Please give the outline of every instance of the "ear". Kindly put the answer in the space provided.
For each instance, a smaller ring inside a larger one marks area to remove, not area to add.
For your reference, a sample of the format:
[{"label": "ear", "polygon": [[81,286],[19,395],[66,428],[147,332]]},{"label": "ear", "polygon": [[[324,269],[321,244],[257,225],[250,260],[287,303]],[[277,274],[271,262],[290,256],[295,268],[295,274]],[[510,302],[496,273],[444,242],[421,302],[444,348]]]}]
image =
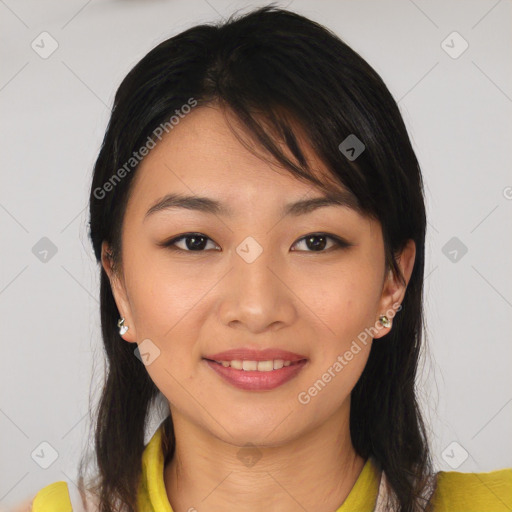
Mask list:
[{"label": "ear", "polygon": [[[397,307],[402,304],[409,281],[413,270],[416,252],[416,247],[414,242],[411,238],[397,257],[397,263],[400,268],[404,278],[405,284],[397,277],[393,276],[391,268],[385,276],[382,293],[378,306],[379,306],[376,323],[379,327],[378,333],[374,335],[374,340],[385,335],[392,329],[392,318],[389,314],[391,311],[393,315],[398,313]],[[387,315],[391,323],[388,327],[384,327],[378,320],[381,315]]]},{"label": "ear", "polygon": [[113,271],[112,264],[112,259],[109,246],[107,242],[103,240],[101,254],[101,262],[104,269],[108,276],[116,305],[121,317],[124,318],[124,325],[130,327],[122,337],[125,341],[134,343],[136,340],[136,331],[124,281],[124,277]]}]

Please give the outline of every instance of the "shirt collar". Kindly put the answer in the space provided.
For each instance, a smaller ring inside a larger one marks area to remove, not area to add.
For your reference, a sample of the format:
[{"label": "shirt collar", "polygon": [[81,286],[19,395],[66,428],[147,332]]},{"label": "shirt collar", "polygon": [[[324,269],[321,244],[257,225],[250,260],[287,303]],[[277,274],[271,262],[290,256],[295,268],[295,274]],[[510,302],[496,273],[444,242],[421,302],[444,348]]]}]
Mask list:
[{"label": "shirt collar", "polygon": [[[142,478],[138,495],[138,509],[146,511],[173,512],[172,508],[169,502],[164,481],[164,456],[161,445],[164,423],[162,423],[144,449],[142,460]],[[369,457],[349,494],[342,505],[335,512],[373,512],[376,501],[380,478],[380,469],[373,457]]]}]

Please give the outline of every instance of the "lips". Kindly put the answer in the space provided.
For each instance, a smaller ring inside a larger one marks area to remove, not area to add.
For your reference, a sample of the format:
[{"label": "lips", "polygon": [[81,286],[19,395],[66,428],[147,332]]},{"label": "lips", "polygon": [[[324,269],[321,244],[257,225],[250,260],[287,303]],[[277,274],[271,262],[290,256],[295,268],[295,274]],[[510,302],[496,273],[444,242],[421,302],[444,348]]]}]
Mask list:
[{"label": "lips", "polygon": [[235,369],[231,367],[226,367],[216,362],[205,359],[205,363],[226,382],[237,388],[248,391],[269,391],[279,387],[297,376],[307,364],[307,360],[302,360],[272,371],[246,371],[242,369]]},{"label": "lips", "polygon": [[267,391],[277,388],[297,376],[309,361],[305,356],[285,350],[272,348],[260,350],[245,348],[239,348],[208,355],[203,358],[206,364],[225,381],[237,388],[250,391]]},{"label": "lips", "polygon": [[262,350],[238,348],[205,356],[203,358],[213,361],[223,361],[244,360],[257,361],[280,360],[295,362],[307,359],[306,356],[284,350],[271,348]]}]

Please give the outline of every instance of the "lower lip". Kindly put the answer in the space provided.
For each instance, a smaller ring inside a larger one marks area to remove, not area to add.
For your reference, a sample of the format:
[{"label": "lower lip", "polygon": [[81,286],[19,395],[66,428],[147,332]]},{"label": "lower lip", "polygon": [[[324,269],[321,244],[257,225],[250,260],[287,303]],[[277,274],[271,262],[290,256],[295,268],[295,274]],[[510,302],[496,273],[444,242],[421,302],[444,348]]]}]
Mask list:
[{"label": "lower lip", "polygon": [[205,359],[204,361],[227,382],[240,389],[257,391],[268,390],[272,390],[285,383],[297,375],[303,368],[306,364],[308,360],[303,360],[298,363],[267,372],[238,370],[230,367],[225,367],[215,362]]}]

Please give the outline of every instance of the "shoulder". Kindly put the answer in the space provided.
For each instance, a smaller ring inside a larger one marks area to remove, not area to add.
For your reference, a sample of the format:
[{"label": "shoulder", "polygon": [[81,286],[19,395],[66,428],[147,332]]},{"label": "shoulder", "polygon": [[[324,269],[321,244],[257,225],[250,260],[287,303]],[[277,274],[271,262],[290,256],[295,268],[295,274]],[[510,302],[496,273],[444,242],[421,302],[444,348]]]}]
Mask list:
[{"label": "shoulder", "polygon": [[39,490],[32,501],[32,505],[31,512],[50,512],[56,510],[64,512],[73,512],[67,484],[65,481],[57,481],[46,486]]},{"label": "shoulder", "polygon": [[465,473],[453,471],[441,471],[437,473],[437,484],[433,499],[434,510],[438,511],[463,512],[484,511],[495,512],[508,511],[512,510],[512,467],[488,472],[474,473]]},{"label": "shoulder", "polygon": [[70,486],[64,481],[58,481],[41,488],[33,499],[31,509],[19,511],[23,512],[97,512],[99,509],[97,498],[88,492],[83,497],[76,485]]}]

